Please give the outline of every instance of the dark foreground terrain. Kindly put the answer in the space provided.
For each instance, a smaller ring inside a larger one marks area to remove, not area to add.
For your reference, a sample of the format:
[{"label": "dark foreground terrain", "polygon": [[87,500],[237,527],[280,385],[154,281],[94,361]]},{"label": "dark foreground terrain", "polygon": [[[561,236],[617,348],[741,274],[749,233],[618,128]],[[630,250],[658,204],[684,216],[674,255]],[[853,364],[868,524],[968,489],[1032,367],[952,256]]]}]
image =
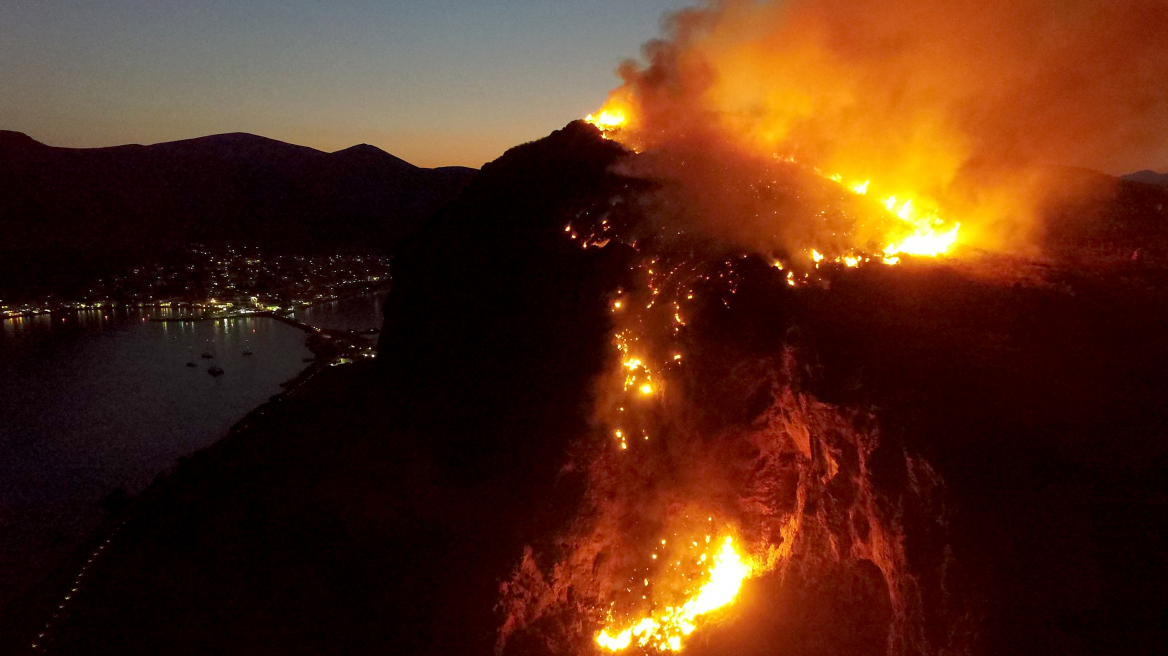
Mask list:
[{"label": "dark foreground terrain", "polygon": [[[235,654],[492,653],[502,616],[495,606],[499,589],[529,543],[544,551],[578,509],[581,481],[559,469],[571,444],[587,440],[591,382],[610,361],[608,292],[628,282],[631,248],[584,249],[563,237],[563,224],[633,184],[606,171],[623,152],[585,126],[575,124],[493,162],[399,257],[377,364],[326,369],[285,400],[274,403],[224,442],[190,459],[110,520],[118,530],[75,594],[69,592],[75,569],[9,616],[7,647],[63,654]],[[959,609],[955,614],[930,613],[923,629],[938,652],[986,654],[1123,654],[1163,652],[1168,624],[1168,480],[1168,268],[1146,257],[1092,268],[1069,256],[1057,262],[945,263],[824,273],[829,284],[791,289],[769,262],[747,257],[736,264],[741,282],[726,304],[714,294],[691,324],[693,344],[705,344],[710,374],[701,388],[719,428],[752,423],[769,400],[742,396],[741,370],[719,364],[769,357],[791,344],[800,352],[804,391],[825,402],[869,410],[883,437],[871,463],[875,485],[891,491],[907,486],[904,453],[924,457],[944,480],[943,527],[907,532],[905,551],[931,606]],[[783,587],[779,578],[761,579],[744,593],[743,626],[688,648],[696,653],[885,654],[887,590],[846,573],[799,584],[798,598],[762,590]],[[1095,231],[1081,252],[1119,251],[1141,241],[1142,199],[1114,214],[1114,231]],[[952,567],[951,588],[929,589],[930,577],[941,567]],[[523,652],[561,651],[555,645],[517,640],[510,649]]]},{"label": "dark foreground terrain", "polygon": [[522,482],[499,475],[474,481],[459,477],[441,467],[441,447],[406,431],[384,432],[371,421],[388,419],[381,409],[390,401],[379,388],[379,374],[373,367],[355,366],[326,370],[298,394],[250,416],[250,427],[185,461],[123,513],[126,520],[71,596],[72,575],[24,603],[36,613],[15,613],[16,619],[50,621],[54,625],[6,643],[6,654],[39,642],[51,653],[280,653],[466,653],[490,638],[496,576],[507,571],[532,509]]}]

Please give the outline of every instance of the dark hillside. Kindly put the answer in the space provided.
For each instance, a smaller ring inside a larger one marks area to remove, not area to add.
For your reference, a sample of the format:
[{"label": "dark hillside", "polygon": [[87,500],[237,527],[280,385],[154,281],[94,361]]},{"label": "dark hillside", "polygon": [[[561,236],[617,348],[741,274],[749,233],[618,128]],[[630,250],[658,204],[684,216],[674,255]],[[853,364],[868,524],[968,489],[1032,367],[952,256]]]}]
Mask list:
[{"label": "dark hillside", "polygon": [[1127,176],[1118,179],[1089,170],[1061,169],[1050,175],[1049,181],[1055,189],[1074,190],[1053,195],[1058,199],[1047,203],[1042,212],[1043,232],[1042,245],[1046,255],[1053,261],[1078,267],[1094,268],[1103,265],[1112,265],[1123,260],[1139,259],[1168,260],[1168,187],[1144,183]]},{"label": "dark hillside", "polygon": [[565,235],[564,226],[583,210],[602,204],[630,184],[606,171],[625,152],[614,143],[598,139],[596,130],[578,121],[536,143],[518,147],[484,167],[459,200],[441,212],[424,230],[402,246],[395,261],[395,285],[388,299],[379,352],[414,402],[411,418],[461,443],[451,454],[464,466],[483,474],[515,458],[531,456],[541,461],[564,445],[564,437],[577,432],[585,417],[588,378],[598,373],[608,355],[605,293],[616,286],[631,253],[617,248],[585,249]]},{"label": "dark hillside", "polygon": [[[1166,252],[1156,197],[1121,186],[1111,202],[1092,200],[1104,223],[1085,221],[1068,208],[1060,220],[1084,223],[1058,234],[1059,264],[990,257],[818,270],[819,281],[796,287],[769,261],[709,243],[678,253],[640,233],[636,250],[617,243],[586,249],[563,228],[606,220],[636,231],[638,184],[613,174],[610,166],[628,153],[575,122],[545,139],[513,149],[484,168],[461,196],[400,247],[376,366],[330,367],[290,397],[266,407],[230,438],[184,463],[119,517],[127,522],[51,634],[50,654],[492,654],[501,622],[499,587],[531,544],[540,564],[555,562],[560,532],[581,508],[581,469],[566,469],[567,453],[611,448],[610,438],[587,440],[595,377],[613,364],[611,290],[634,288],[638,257],[672,257],[697,264],[693,299],[670,347],[685,350],[667,402],[684,405],[702,444],[726,445],[718,454],[752,463],[759,449],[736,441],[776,408],[797,418],[800,408],[781,405],[790,391],[846,411],[847,421],[817,432],[807,460],[792,452],[784,466],[812,480],[802,520],[821,525],[825,542],[786,571],[748,580],[737,619],[698,635],[685,648],[698,655],[889,653],[890,587],[869,555],[848,560],[878,530],[877,519],[893,524],[918,604],[901,654],[1126,654],[1164,651],[1168,581],[1163,555],[1168,541],[1168,267],[1157,257],[1114,258],[1136,244],[1145,254]],[[593,627],[584,607],[558,624],[550,613],[506,646],[514,654],[577,653],[591,648]],[[676,471],[633,470],[632,490],[666,487]],[[872,521],[851,513],[859,481],[872,483]],[[874,437],[863,476],[848,431]],[[49,588],[33,606],[49,617],[68,590]],[[779,508],[783,480],[773,498],[750,498],[744,507]],[[684,443],[670,463],[683,470],[697,451]],[[736,482],[770,474],[744,466],[726,474]],[[644,453],[674,447],[665,426]],[[931,483],[936,472],[936,497],[916,494]],[[600,555],[582,563],[590,572],[604,564]],[[574,631],[579,644],[553,639]],[[586,605],[572,588],[563,598]]]},{"label": "dark hillside", "polygon": [[1125,180],[1163,187],[1168,187],[1168,174],[1159,173],[1149,170],[1144,170],[1122,176]]}]

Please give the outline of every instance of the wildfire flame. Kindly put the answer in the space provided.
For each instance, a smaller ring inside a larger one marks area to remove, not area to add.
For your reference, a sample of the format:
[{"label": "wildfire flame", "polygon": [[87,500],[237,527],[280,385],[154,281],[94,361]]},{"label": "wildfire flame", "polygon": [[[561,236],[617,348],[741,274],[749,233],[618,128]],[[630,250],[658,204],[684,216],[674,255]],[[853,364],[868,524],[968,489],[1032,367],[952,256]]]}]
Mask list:
[{"label": "wildfire flame", "polygon": [[[635,620],[620,630],[606,628],[596,635],[596,642],[600,647],[613,652],[622,651],[634,643],[641,647],[652,647],[662,651],[678,651],[682,649],[682,639],[694,632],[698,618],[732,603],[737,596],[742,584],[752,574],[752,568],[734,548],[732,538],[726,536],[721,548],[712,558],[713,564],[708,571],[708,579],[678,607],[667,607],[661,612]],[[707,553],[700,556],[700,562],[707,562]]]},{"label": "wildfire flame", "polygon": [[584,118],[584,121],[595,126],[605,133],[619,129],[627,124],[626,114],[623,110],[617,109],[603,109],[595,114],[590,114]]},{"label": "wildfire flame", "polygon": [[912,227],[914,233],[897,243],[890,244],[884,248],[885,258],[901,254],[924,256],[936,256],[947,252],[956,241],[960,224],[956,224],[949,230],[940,233],[934,228],[944,222],[933,212],[920,212],[910,198],[898,203],[897,196],[890,196],[883,201],[884,206],[899,219]]}]

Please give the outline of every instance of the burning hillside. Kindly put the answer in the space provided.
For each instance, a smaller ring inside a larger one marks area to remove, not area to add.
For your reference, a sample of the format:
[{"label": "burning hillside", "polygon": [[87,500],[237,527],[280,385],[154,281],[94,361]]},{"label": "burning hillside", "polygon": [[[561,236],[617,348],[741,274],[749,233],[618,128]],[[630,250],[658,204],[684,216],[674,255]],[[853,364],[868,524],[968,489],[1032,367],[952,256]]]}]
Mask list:
[{"label": "burning hillside", "polygon": [[[545,239],[604,265],[607,343],[594,384],[589,431],[577,439],[560,479],[582,482],[582,504],[564,530],[537,539],[503,587],[500,653],[970,653],[1027,651],[1053,639],[1030,622],[1097,604],[1086,590],[1061,588],[1054,570],[1082,568],[1105,538],[1085,527],[1082,538],[1061,533],[1066,511],[1048,495],[1049,473],[1029,478],[1036,461],[1056,470],[1088,467],[1121,402],[1125,424],[1155,423],[1164,386],[1147,367],[1167,355],[1147,339],[1168,322],[1160,311],[1133,309],[1168,290],[1162,266],[1141,261],[1103,261],[1075,271],[1032,260],[979,254],[974,261],[907,257],[897,265],[793,257],[788,250],[753,251],[679,219],[692,191],[670,179],[617,177],[605,193],[567,204]],[[1084,257],[1141,244],[1150,251],[1163,250],[1162,203],[1131,187],[1124,198],[1142,222],[1113,221],[1074,248]],[[772,189],[768,200],[795,216],[825,197],[802,194],[820,177],[791,168],[792,186]],[[1113,317],[1139,312],[1139,331],[1118,341],[1108,337]],[[647,152],[613,157],[610,172],[645,171]],[[1163,459],[1163,450],[1124,432],[1126,447]],[[1098,513],[1080,482],[1066,502]],[[1019,575],[1031,566],[1047,572],[1052,583],[1035,586]],[[1015,555],[1007,546],[1020,540],[1045,540],[1050,545]],[[1048,606],[1019,606],[1035,594]],[[831,203],[855,202],[854,196],[826,196]],[[952,495],[966,514],[955,521]]]},{"label": "burning hillside", "polygon": [[1164,191],[1125,183],[1114,197],[1059,209],[1068,229],[1057,235],[1064,257],[1053,263],[985,255],[978,260],[906,257],[896,266],[779,259],[669,220],[685,208],[676,185],[618,174],[640,158],[579,121],[486,165],[466,191],[398,252],[377,364],[329,368],[152,487],[62,615],[75,570],[46,592],[43,617],[0,641],[7,653],[26,649],[52,615],[52,654],[220,653],[632,654],[679,651],[690,654],[1123,654],[1163,652],[1168,573],[1164,565],[1168,406],[1168,280],[1161,255],[1168,251]]},{"label": "burning hillside", "polygon": [[[968,306],[977,303],[1020,311],[1006,291],[1027,285],[1079,293],[1052,273],[1020,274],[1055,236],[1077,230],[1097,236],[1082,200],[1115,198],[1115,188],[1050,167],[1054,163],[1107,168],[1161,156],[1168,132],[1168,96],[1149,87],[1146,76],[1168,74],[1168,53],[1156,36],[1168,23],[1168,5],[1028,2],[1000,4],[801,0],[791,2],[711,2],[670,19],[667,38],[646,45],[644,62],[623,65],[624,83],[587,122],[632,152],[611,169],[640,185],[567,215],[562,236],[583,249],[631,248],[628,276],[608,294],[611,350],[596,388],[591,438],[582,440],[567,469],[584,477],[583,509],[552,547],[528,552],[504,590],[500,651],[764,653],[971,653],[984,649],[982,587],[950,541],[945,476],[924,454],[945,451],[900,419],[885,426],[884,403],[932,421],[971,402],[951,396],[964,385],[971,398],[997,396],[964,377],[1016,369]],[[869,301],[889,293],[921,293],[937,310],[900,317]],[[840,340],[844,335],[878,349],[906,353],[895,365]],[[902,335],[857,336],[857,323],[902,327]],[[977,270],[955,259],[938,269],[928,261],[941,256],[977,261]],[[1000,340],[1016,339],[1017,326],[998,327]],[[773,615],[750,607],[766,598]]]},{"label": "burning hillside", "polygon": [[[926,620],[952,628],[957,621],[943,603],[924,604],[940,590],[925,590],[905,559],[906,516],[914,518],[916,531],[930,536],[942,522],[939,478],[925,461],[905,453],[894,466],[912,479],[908,487],[878,489],[869,460],[881,441],[878,423],[868,409],[821,403],[810,390],[809,353],[801,351],[796,310],[829,284],[829,269],[806,268],[796,280],[794,271],[707,237],[662,229],[660,203],[667,189],[629,191],[577,212],[561,236],[585,250],[628,247],[634,255],[629,276],[607,296],[612,328],[607,370],[599,379],[593,417],[594,438],[583,442],[569,467],[585,475],[585,509],[557,544],[558,561],[546,563],[529,551],[503,596],[508,615],[499,647],[536,640],[553,653],[648,651],[678,651],[706,638],[702,630],[741,613],[733,602],[753,578],[761,590],[795,590],[803,583],[816,587],[833,577],[872,586],[877,627],[863,634],[872,653],[931,652],[950,643],[951,635],[924,636]],[[830,598],[849,594],[828,584],[818,592]],[[701,642],[700,650],[720,653],[721,647]],[[843,625],[855,618],[834,617]],[[930,572],[938,584],[944,575]]]},{"label": "burning hillside", "polygon": [[1155,158],[1165,141],[1168,9],[1162,0],[932,3],[921,0],[727,0],[678,14],[597,114],[494,160],[396,254],[377,363],[331,369],[264,411],[271,415],[160,483],[106,557],[74,606],[51,605],[55,653],[156,654],[181,644],[193,653],[684,654],[741,656],[1162,653],[1168,643],[1168,266],[1168,192],[1066,165],[1135,169]]}]

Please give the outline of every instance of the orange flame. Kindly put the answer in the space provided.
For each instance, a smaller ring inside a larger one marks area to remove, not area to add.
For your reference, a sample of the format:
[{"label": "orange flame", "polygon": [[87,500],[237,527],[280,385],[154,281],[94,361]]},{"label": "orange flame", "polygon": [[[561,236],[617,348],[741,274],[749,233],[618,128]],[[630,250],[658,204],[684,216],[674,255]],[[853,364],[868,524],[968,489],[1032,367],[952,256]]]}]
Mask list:
[{"label": "orange flame", "polygon": [[594,125],[604,131],[609,131],[619,129],[627,123],[626,114],[620,110],[601,110],[596,115],[590,114],[584,119],[587,123]]},{"label": "orange flame", "polygon": [[[692,633],[697,627],[698,618],[731,604],[737,596],[743,582],[752,574],[753,568],[734,548],[732,538],[726,536],[721,548],[712,558],[713,563],[708,572],[708,579],[678,607],[667,607],[661,612],[652,614],[625,624],[623,630],[605,628],[594,638],[599,646],[611,652],[621,651],[634,644],[643,647],[651,647],[663,651],[678,651],[682,649],[682,639]],[[699,562],[705,563],[710,558],[706,552],[699,556]]]}]

